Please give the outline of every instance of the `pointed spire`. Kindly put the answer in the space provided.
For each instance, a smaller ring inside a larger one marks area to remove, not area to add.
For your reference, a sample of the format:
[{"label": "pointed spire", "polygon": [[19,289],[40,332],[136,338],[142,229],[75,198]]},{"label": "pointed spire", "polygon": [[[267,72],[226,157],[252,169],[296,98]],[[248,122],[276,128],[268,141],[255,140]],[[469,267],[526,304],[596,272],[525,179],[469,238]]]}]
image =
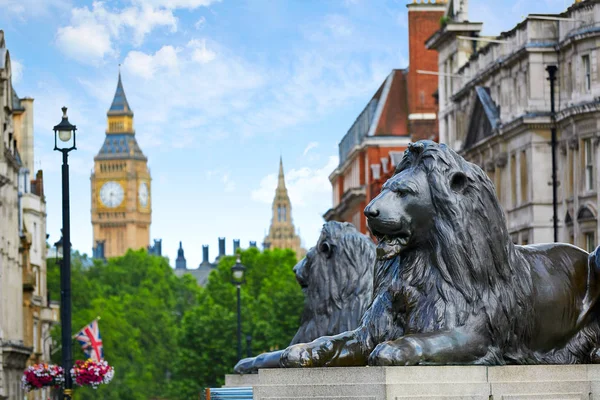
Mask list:
[{"label": "pointed spire", "polygon": [[278,185],[277,189],[281,190],[282,189],[286,189],[285,182],[284,172],[283,167],[282,156],[280,156],[279,174],[278,179]]},{"label": "pointed spire", "polygon": [[176,261],[176,269],[186,269],[187,265],[186,260],[184,256],[184,251],[182,247],[182,242],[180,241],[178,252],[178,255]]},{"label": "pointed spire", "polygon": [[115,94],[111,105],[107,114],[110,115],[126,115],[133,116],[133,112],[129,106],[124,90],[122,82],[120,70],[120,65],[119,67],[118,82]]}]

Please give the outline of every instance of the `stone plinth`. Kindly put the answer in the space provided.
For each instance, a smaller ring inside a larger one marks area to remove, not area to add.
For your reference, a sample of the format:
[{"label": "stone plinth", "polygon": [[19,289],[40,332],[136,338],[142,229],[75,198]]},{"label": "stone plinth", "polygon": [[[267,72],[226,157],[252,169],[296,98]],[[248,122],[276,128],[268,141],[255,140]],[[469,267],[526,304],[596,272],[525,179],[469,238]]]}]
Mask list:
[{"label": "stone plinth", "polygon": [[256,374],[241,375],[235,374],[229,374],[225,376],[225,383],[223,387],[254,387],[258,382],[258,375]]},{"label": "stone plinth", "polygon": [[564,400],[587,399],[600,400],[600,365],[566,365],[562,366],[512,366],[496,367],[474,366],[454,366],[436,367],[432,366],[400,367],[321,368],[309,369],[269,369],[259,370],[258,383],[253,384],[255,400],[287,400],[302,399],[327,400],[358,399],[362,400],[423,399],[516,400],[559,399]]}]

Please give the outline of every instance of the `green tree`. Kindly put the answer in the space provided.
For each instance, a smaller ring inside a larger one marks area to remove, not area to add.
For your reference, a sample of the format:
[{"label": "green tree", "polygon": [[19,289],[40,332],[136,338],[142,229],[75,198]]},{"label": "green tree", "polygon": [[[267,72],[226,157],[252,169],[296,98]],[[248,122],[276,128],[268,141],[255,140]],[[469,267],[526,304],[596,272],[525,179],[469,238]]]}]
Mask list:
[{"label": "green tree", "polygon": [[[196,305],[200,291],[195,280],[190,276],[176,277],[166,259],[149,255],[144,251],[130,251],[122,257],[111,259],[106,263],[96,262],[90,267],[84,267],[84,257],[74,252],[72,259],[72,321],[74,333],[98,316],[106,360],[115,368],[115,375],[111,384],[102,386],[98,389],[77,388],[77,399],[144,399],[166,397],[168,384],[173,366],[179,328],[185,313]],[[55,263],[49,260],[48,271],[48,286],[52,296],[60,290],[59,271]],[[84,355],[78,345],[74,344],[74,359],[83,359]],[[53,333],[56,339],[60,337],[60,326]],[[56,353],[54,362],[60,362],[60,353]]]},{"label": "green tree", "polygon": [[[196,397],[203,388],[223,385],[224,374],[230,373],[237,360],[237,305],[236,288],[231,283],[231,268],[235,262],[235,257],[224,257],[209,277],[208,283],[199,296],[199,304],[185,314],[178,339],[177,360],[171,385],[171,399],[188,399]],[[292,269],[296,262],[293,251],[276,249],[271,251],[260,252],[256,249],[250,249],[241,253],[241,262],[246,266],[245,283],[241,289],[243,343],[245,356],[245,336],[249,334],[252,338],[252,351],[254,355],[273,349],[285,348],[293,337],[299,325],[303,301],[303,296]]]},{"label": "green tree", "polygon": [[[90,260],[75,251],[72,256],[72,321],[74,333],[98,316],[106,360],[116,369],[112,382],[97,389],[76,388],[76,397],[83,400],[94,399],[140,400],[145,399],[195,399],[205,386],[221,386],[225,374],[230,373],[237,360],[237,305],[236,288],[231,283],[231,268],[235,262],[235,257],[224,257],[210,276],[206,288],[199,288],[192,275],[176,276],[166,259],[148,255],[146,251],[130,251],[124,256],[111,259],[106,263]],[[296,262],[294,252],[287,250],[259,252],[256,248],[241,252],[241,261],[247,268],[245,277],[246,282],[242,287],[242,327],[245,356],[245,335],[252,335],[252,349],[255,354],[287,346],[297,330],[302,307],[303,297],[292,270]],[[48,288],[54,301],[60,299],[60,273],[55,261],[50,259],[48,263]],[[85,359],[80,347],[74,342],[74,359]],[[53,330],[53,337],[60,344],[60,326]],[[60,351],[54,354],[54,362],[60,363]]]}]

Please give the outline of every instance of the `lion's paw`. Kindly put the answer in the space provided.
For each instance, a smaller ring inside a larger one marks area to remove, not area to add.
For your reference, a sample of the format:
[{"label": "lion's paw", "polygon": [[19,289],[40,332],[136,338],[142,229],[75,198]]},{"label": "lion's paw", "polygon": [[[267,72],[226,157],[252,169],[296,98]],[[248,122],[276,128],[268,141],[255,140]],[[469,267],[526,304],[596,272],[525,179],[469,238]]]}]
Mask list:
[{"label": "lion's paw", "polygon": [[312,356],[310,350],[306,348],[302,345],[295,345],[287,348],[283,353],[280,358],[280,366],[287,368],[310,367],[312,364]]},{"label": "lion's paw", "polygon": [[236,364],[234,368],[234,372],[237,374],[250,374],[258,372],[254,366],[254,362],[255,358],[253,357],[249,357],[251,358],[245,358],[241,360]]},{"label": "lion's paw", "polygon": [[372,366],[401,366],[414,365],[418,364],[418,358],[411,346],[389,342],[385,342],[378,345],[371,353],[369,357],[368,364]]}]

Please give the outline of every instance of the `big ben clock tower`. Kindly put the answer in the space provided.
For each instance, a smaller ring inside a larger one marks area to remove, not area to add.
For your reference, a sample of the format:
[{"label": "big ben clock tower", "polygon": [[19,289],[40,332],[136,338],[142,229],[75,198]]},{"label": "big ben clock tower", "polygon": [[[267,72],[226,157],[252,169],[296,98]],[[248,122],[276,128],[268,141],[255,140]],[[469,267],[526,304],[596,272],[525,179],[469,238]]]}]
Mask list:
[{"label": "big ben clock tower", "polygon": [[107,113],[108,123],[104,142],[94,161],[94,170],[91,176],[91,210],[94,242],[93,247],[101,246],[105,257],[113,257],[122,255],[129,249],[147,248],[149,244],[151,217],[150,175],[147,165],[147,159],[142,152],[136,140],[133,125],[133,113],[127,101],[119,72],[117,88],[113,101]]}]

